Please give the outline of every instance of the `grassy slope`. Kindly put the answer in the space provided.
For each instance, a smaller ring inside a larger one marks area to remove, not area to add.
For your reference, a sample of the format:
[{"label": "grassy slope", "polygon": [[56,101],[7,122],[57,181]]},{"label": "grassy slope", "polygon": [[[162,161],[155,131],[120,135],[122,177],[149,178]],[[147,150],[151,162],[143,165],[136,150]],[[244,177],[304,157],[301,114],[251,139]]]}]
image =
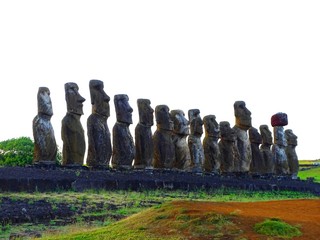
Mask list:
[{"label": "grassy slope", "polygon": [[298,176],[301,177],[299,178],[304,180],[307,179],[309,177],[314,177],[316,182],[320,182],[320,165],[319,167],[315,167],[307,170],[301,171],[299,171]]}]

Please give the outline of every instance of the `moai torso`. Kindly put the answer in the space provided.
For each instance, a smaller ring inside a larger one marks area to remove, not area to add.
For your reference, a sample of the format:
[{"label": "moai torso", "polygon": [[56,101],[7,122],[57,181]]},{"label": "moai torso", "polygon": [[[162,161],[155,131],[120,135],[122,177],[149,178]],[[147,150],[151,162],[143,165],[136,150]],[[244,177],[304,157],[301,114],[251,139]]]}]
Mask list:
[{"label": "moai torso", "polygon": [[154,153],[153,164],[153,168],[164,168],[169,169],[173,168],[174,163],[175,159],[175,146],[172,139],[173,122],[171,120],[168,105],[157,105],[155,111],[156,120],[157,124],[157,128],[153,136]]},{"label": "moai torso", "polygon": [[293,132],[291,129],[287,129],[286,131],[285,129],[285,134],[287,142],[286,153],[289,167],[290,173],[292,176],[292,178],[297,178],[299,167],[298,157],[295,149],[297,145],[297,137]]},{"label": "moai torso", "polygon": [[53,128],[50,120],[53,114],[49,88],[44,87],[40,87],[38,91],[37,99],[38,103],[38,114],[33,120],[33,125],[34,147],[34,156],[33,163],[55,164],[56,160],[57,151],[57,147]]},{"label": "moai torso", "polygon": [[234,112],[236,120],[235,126],[233,128],[235,131],[237,137],[236,142],[238,148],[239,156],[240,156],[239,161],[238,169],[234,168],[236,172],[249,172],[252,158],[251,146],[247,131],[251,126],[251,112],[247,109],[244,101],[236,101],[234,104]]},{"label": "moai torso", "polygon": [[221,139],[218,144],[221,156],[221,166],[220,168],[222,173],[230,173],[235,172],[237,171],[234,171],[239,169],[239,157],[240,159],[238,148],[236,144],[237,136],[235,131],[232,127],[231,129],[229,122],[225,121],[219,122],[220,128]]},{"label": "moai torso", "polygon": [[111,139],[111,135],[108,126],[107,121],[110,115],[110,109],[109,104],[110,98],[103,90],[104,86],[103,82],[99,80],[90,80],[89,85],[92,107],[92,114],[88,117],[87,122],[88,148],[87,160],[86,161],[87,165],[91,167],[109,167],[110,159],[112,154]]},{"label": "moai torso", "polygon": [[173,134],[172,136],[173,142],[175,146],[175,160],[173,166],[175,168],[179,169],[188,170],[190,167],[191,161],[191,157],[189,147],[187,141],[187,137],[189,134],[189,122],[185,117],[185,113],[181,110],[171,110],[170,115],[171,115],[171,119],[173,122],[174,127],[173,128]]},{"label": "moai torso", "polygon": [[203,118],[205,132],[205,136],[203,140],[204,158],[204,162],[203,167],[205,172],[220,173],[221,159],[220,149],[219,148],[218,141],[220,137],[220,133],[219,124],[217,123],[215,115],[208,115]]},{"label": "moai torso", "polygon": [[193,172],[202,172],[203,165],[204,161],[204,153],[203,146],[201,141],[201,137],[203,133],[203,122],[200,116],[200,112],[199,109],[192,109],[188,111],[189,120],[190,124],[190,134],[188,138],[188,144],[191,156],[191,165],[190,167]]},{"label": "moai torso", "polygon": [[152,168],[153,153],[153,149],[152,132],[151,128],[154,123],[153,116],[154,111],[150,105],[151,103],[149,99],[138,99],[137,102],[139,114],[139,122],[136,126],[135,131],[135,149],[136,155],[135,153],[134,167],[140,169],[148,168]]},{"label": "moai torso", "polygon": [[251,165],[250,168],[250,172],[259,174],[263,173],[264,169],[263,161],[262,159],[262,155],[260,151],[259,147],[262,142],[262,139],[260,134],[256,128],[252,127],[250,128],[249,129],[249,137],[251,145],[252,157]]},{"label": "moai torso", "polygon": [[275,172],[275,163],[273,157],[273,155],[271,149],[273,142],[272,134],[268,127],[268,125],[260,125],[260,131],[262,139],[262,143],[260,147],[260,153],[261,151],[263,169],[262,172],[264,174],[274,174]]},{"label": "moai torso", "polygon": [[80,119],[81,115],[83,115],[83,103],[85,100],[78,92],[79,89],[76,83],[66,83],[65,86],[66,97],[67,107],[67,112],[66,116],[62,119],[62,127],[61,134],[63,143],[62,160],[62,165],[77,166],[82,166],[84,162],[85,147],[86,147],[85,143],[84,130],[81,124]]},{"label": "moai torso", "polygon": [[132,112],[133,110],[129,104],[128,100],[129,100],[128,96],[124,94],[119,94],[114,96],[114,101],[116,112],[117,121],[113,128],[113,145],[112,158],[111,163],[112,161],[112,167],[116,169],[131,169],[132,165],[135,155],[135,148],[133,138],[131,134],[129,129],[129,125],[132,124]]}]

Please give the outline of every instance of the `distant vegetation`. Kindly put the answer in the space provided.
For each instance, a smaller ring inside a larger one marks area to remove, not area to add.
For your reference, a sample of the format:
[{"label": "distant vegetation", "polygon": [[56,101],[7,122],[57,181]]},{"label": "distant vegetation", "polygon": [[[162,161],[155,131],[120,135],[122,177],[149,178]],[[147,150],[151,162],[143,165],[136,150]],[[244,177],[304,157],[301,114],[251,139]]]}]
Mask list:
[{"label": "distant vegetation", "polygon": [[318,167],[314,167],[304,170],[300,170],[298,174],[298,177],[302,180],[307,180],[308,178],[311,179],[312,177],[315,182],[320,182],[320,166],[316,166]]},{"label": "distant vegetation", "polygon": [[31,164],[33,160],[33,156],[34,144],[32,140],[28,137],[22,137],[15,139],[15,138],[7,140],[0,142],[0,165],[7,166],[24,166],[28,164]]}]

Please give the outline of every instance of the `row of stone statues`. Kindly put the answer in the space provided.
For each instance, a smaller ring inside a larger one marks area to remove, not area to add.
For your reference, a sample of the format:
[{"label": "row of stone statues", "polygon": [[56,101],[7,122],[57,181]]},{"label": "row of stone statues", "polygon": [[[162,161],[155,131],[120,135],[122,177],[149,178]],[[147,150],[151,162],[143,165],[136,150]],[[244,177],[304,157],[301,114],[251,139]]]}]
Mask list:
[{"label": "row of stone statues", "polygon": [[[135,142],[130,132],[129,127],[132,123],[132,114],[133,110],[129,103],[129,97],[125,94],[118,94],[114,96],[114,102],[116,114],[116,122],[112,130],[112,142],[107,122],[110,115],[109,96],[105,93],[103,81],[97,80],[90,80],[89,85],[92,108],[92,113],[87,120],[88,150],[86,162],[87,166],[95,168],[102,168],[129,169],[133,167],[138,169],[151,168],[178,169],[195,172],[228,173],[238,172],[264,174],[290,174],[296,177],[298,170],[298,159],[295,150],[297,143],[297,138],[290,129],[284,131],[283,126],[287,125],[287,118],[285,113],[278,113],[272,116],[272,125],[274,129],[274,140],[267,125],[261,125],[259,131],[251,125],[251,112],[247,109],[244,101],[238,101],[234,102],[235,126],[231,128],[230,123],[226,121],[218,123],[214,115],[207,115],[202,120],[199,109],[189,109],[187,118],[182,110],[170,110],[167,105],[157,105],[154,110],[149,99],[137,99],[139,122],[135,128]],[[62,119],[61,135],[63,143],[62,158],[62,165],[69,166],[83,166],[86,147],[84,131],[79,118],[83,115],[83,104],[85,100],[80,94],[76,83],[69,82],[65,84],[65,94],[67,106],[67,115]],[[49,88],[40,87],[38,93],[38,115],[33,119],[34,151],[34,164],[55,164],[57,149],[54,133],[50,120],[53,114]],[[153,134],[151,128],[154,124],[154,114],[156,119],[156,129]],[[206,132],[202,142],[203,127]]]}]

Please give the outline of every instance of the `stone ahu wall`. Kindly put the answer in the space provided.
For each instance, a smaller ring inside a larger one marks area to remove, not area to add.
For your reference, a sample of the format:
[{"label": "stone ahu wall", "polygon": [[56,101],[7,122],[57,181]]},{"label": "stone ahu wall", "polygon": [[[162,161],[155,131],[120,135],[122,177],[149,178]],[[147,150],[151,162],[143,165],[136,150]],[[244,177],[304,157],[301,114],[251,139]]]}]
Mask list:
[{"label": "stone ahu wall", "polygon": [[[132,123],[132,114],[133,110],[129,103],[129,97],[124,94],[115,95],[113,99],[116,113],[116,122],[110,131],[107,121],[110,115],[110,98],[104,90],[104,83],[99,80],[90,80],[89,85],[92,109],[92,113],[87,120],[87,132],[88,152],[86,162],[86,166],[91,169],[152,169],[175,170],[197,173],[209,173],[213,175],[221,175],[240,174],[288,176],[295,179],[298,173],[298,159],[295,149],[297,145],[297,137],[291,129],[283,130],[288,123],[287,114],[280,112],[271,116],[271,124],[273,128],[273,135],[266,124],[254,129],[251,123],[251,112],[247,109],[245,101],[235,101],[234,106],[235,122],[233,128],[228,121],[216,122],[216,115],[207,115],[202,118],[199,109],[189,109],[187,118],[183,111],[179,109],[171,109],[166,105],[158,105],[153,108],[150,99],[136,99],[139,113],[139,121],[135,128],[135,137],[133,138],[129,128]],[[79,120],[83,114],[83,104],[86,100],[80,95],[78,85],[72,82],[65,83],[65,97],[67,105],[67,115],[62,119],[61,132],[61,137],[63,141],[62,160],[62,165],[68,167],[80,167],[84,165],[84,158],[86,147],[84,129]],[[41,86],[38,93],[38,114],[33,121],[33,130],[35,146],[34,151],[34,165],[56,165],[57,148],[53,129],[50,120],[53,112],[51,102],[49,89]],[[154,117],[156,124],[156,129],[153,133],[151,128],[154,124]]]}]

